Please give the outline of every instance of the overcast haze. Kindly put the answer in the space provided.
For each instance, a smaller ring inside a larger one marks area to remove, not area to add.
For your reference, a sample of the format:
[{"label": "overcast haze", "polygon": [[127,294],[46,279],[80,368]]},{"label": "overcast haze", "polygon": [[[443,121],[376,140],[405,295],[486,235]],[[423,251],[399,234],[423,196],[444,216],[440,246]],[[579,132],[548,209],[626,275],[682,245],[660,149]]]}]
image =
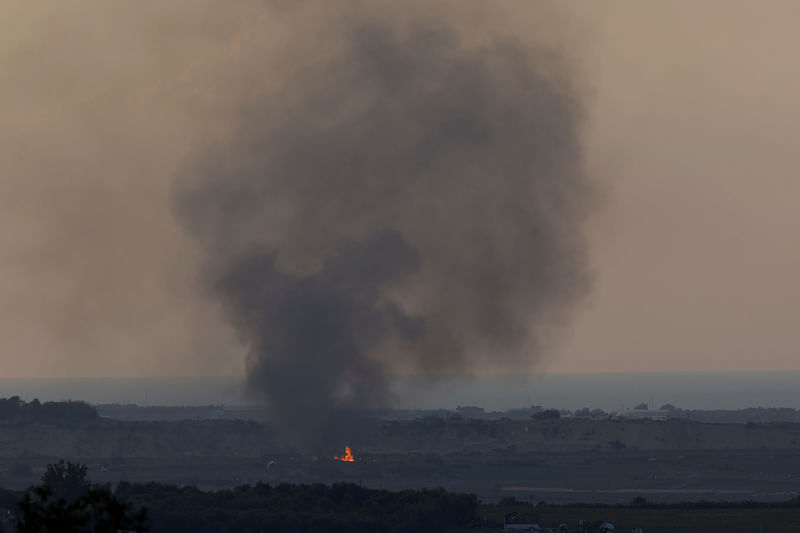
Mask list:
[{"label": "overcast haze", "polygon": [[[594,288],[536,368],[565,371],[726,371],[798,369],[798,270],[800,266],[798,154],[800,71],[794,56],[800,42],[792,34],[800,9],[795,3],[708,2],[685,7],[670,2],[572,2],[551,6],[503,2],[505,8],[459,9],[447,22],[459,28],[485,28],[473,36],[476,43],[499,31],[531,44],[550,46],[568,60],[588,114],[584,134],[589,174],[604,189],[604,205],[587,223]],[[278,89],[292,68],[279,43],[291,38],[279,17],[315,17],[314,9],[301,14],[265,10],[255,2],[226,5],[204,2],[125,4],[75,2],[67,5],[0,4],[0,372],[5,376],[71,376],[239,374],[244,368],[245,352],[214,304],[197,288],[199,251],[177,222],[171,208],[175,171],[198,144],[226,138],[238,122],[238,105],[248,88],[225,83],[259,56],[267,66],[249,77],[263,95]]]}]

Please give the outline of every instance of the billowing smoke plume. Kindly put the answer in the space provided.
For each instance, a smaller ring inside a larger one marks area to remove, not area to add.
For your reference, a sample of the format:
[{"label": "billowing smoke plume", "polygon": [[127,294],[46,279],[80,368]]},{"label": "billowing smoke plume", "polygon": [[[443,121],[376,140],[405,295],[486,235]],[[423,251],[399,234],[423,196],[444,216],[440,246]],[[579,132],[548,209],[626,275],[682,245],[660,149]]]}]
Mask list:
[{"label": "billowing smoke plume", "polygon": [[280,44],[289,67],[274,70],[269,88],[259,88],[257,76],[241,92],[235,133],[200,149],[179,170],[176,206],[180,218],[205,249],[209,284],[249,349],[248,389],[265,401],[276,423],[304,445],[337,448],[346,437],[355,409],[387,405],[392,377],[401,372],[455,373],[536,361],[543,340],[587,290],[587,262],[583,228],[593,189],[583,167],[580,141],[583,109],[567,63],[554,52],[509,38],[471,39],[471,25],[451,23],[447,16],[400,15],[365,4],[345,9],[342,1],[337,9],[319,7],[318,14],[286,19],[291,37]]}]

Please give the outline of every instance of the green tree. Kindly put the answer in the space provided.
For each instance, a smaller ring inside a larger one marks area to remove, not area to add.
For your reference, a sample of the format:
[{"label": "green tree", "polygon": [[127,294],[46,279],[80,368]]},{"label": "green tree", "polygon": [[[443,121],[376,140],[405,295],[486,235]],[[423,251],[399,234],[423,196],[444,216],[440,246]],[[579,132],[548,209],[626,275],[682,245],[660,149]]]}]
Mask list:
[{"label": "green tree", "polygon": [[643,507],[647,506],[649,502],[644,497],[640,496],[636,496],[631,500],[630,505],[636,507]]},{"label": "green tree", "polygon": [[132,512],[127,505],[120,501],[106,488],[96,488],[90,489],[74,502],[69,503],[63,499],[55,499],[49,487],[42,485],[29,490],[19,504],[20,514],[17,524],[17,532],[22,533],[117,533],[121,531],[133,531],[140,533],[147,532],[147,521],[146,512],[143,508],[137,512]]},{"label": "green tree", "polygon": [[560,412],[555,409],[549,409],[533,414],[532,417],[535,420],[556,420],[560,419]]},{"label": "green tree", "polygon": [[47,487],[52,495],[56,499],[62,499],[69,503],[75,501],[86,493],[90,488],[90,483],[86,478],[88,467],[84,464],[65,462],[62,458],[58,463],[52,464],[48,464],[44,473],[41,478],[41,482],[42,486]]}]

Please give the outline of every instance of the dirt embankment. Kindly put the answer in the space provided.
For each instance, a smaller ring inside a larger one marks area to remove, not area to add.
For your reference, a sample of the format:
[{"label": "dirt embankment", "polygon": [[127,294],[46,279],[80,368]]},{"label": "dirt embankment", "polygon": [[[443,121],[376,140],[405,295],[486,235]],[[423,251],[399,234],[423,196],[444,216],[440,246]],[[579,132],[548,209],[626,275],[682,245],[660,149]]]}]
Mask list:
[{"label": "dirt embankment", "polygon": [[434,451],[438,452],[457,451],[495,451],[499,449],[510,449],[517,452],[569,452],[618,449],[647,450],[757,449],[794,449],[800,447],[800,424],[784,423],[754,424],[709,424],[683,420],[645,421],[561,419],[554,421],[513,421],[509,420],[489,421],[474,420],[454,421],[423,420],[385,423],[370,446],[377,451]]},{"label": "dirt embankment", "polygon": [[[574,452],[600,450],[705,450],[800,449],[800,424],[784,423],[756,424],[710,424],[679,420],[659,422],[653,421],[589,420],[573,419],[550,421],[515,421],[447,420],[425,420],[377,422],[366,440],[355,444],[361,450],[372,453],[530,452]],[[0,426],[0,457],[60,456],[71,457],[169,457],[190,455],[201,456],[262,457],[266,454],[285,451],[275,440],[269,428],[256,422],[235,420],[189,420],[177,422],[136,422],[101,419],[97,422],[67,427],[41,424],[10,424]]]},{"label": "dirt embankment", "polygon": [[0,426],[0,457],[13,457],[47,456],[52,457],[167,457],[183,455],[199,455],[257,457],[277,448],[270,430],[259,423],[234,420],[189,420],[177,422],[125,422],[110,420],[100,420],[95,423],[72,426],[59,426],[39,424],[14,424]]}]

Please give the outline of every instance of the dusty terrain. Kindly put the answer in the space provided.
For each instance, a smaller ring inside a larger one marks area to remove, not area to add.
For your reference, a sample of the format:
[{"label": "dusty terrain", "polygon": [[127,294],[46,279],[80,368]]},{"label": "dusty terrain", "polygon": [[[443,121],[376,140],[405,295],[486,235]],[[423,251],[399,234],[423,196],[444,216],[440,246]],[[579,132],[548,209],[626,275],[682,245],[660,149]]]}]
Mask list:
[{"label": "dusty terrain", "polygon": [[800,489],[800,424],[706,424],[682,420],[638,421],[565,419],[554,421],[513,421],[447,420],[431,418],[411,421],[376,421],[364,441],[351,443],[357,462],[345,463],[293,450],[278,443],[270,430],[260,423],[235,420],[190,420],[179,422],[125,422],[105,419],[73,428],[36,424],[13,424],[0,427],[0,484],[19,489],[35,482],[46,464],[62,457],[88,463],[92,480],[102,482],[153,480],[208,488],[227,487],[261,480],[272,483],[352,481],[375,487],[392,488],[436,486],[473,492],[488,502],[510,495],[526,501],[573,502],[581,501],[626,502],[639,495],[655,501],[742,499],[785,500]]}]

